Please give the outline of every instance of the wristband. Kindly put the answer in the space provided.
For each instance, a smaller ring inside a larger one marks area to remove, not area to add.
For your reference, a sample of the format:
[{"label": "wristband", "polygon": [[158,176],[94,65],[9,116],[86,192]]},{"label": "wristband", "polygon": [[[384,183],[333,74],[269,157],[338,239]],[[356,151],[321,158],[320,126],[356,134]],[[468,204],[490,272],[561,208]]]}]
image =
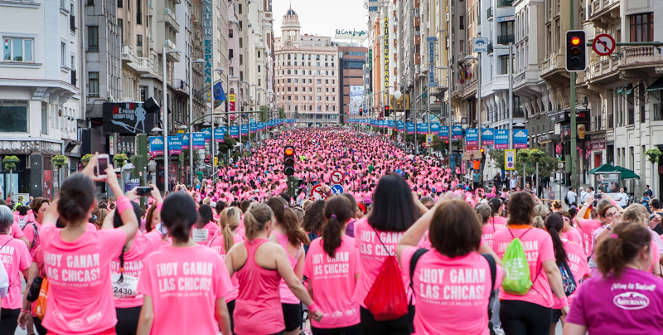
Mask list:
[{"label": "wristband", "polygon": [[131,202],[129,200],[126,196],[121,196],[123,197],[119,197],[116,201],[116,206],[118,214],[122,213],[126,210],[132,208]]},{"label": "wristband", "polygon": [[310,313],[314,314],[319,311],[318,308],[318,307],[315,303],[314,301],[312,304],[308,305],[308,309]]}]

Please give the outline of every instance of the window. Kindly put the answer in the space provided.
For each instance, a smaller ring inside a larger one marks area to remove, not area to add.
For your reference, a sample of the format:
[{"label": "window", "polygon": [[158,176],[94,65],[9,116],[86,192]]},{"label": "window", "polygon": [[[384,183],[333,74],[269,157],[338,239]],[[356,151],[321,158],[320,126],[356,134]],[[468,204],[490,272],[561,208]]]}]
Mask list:
[{"label": "window", "polygon": [[0,100],[0,119],[3,120],[0,124],[0,132],[27,132],[27,101],[13,100]]},{"label": "window", "polygon": [[508,70],[508,60],[509,56],[507,55],[503,55],[498,57],[499,66],[498,73],[499,74],[504,75],[502,74],[507,74]]},{"label": "window", "polygon": [[124,27],[122,18],[117,20],[118,23],[120,39],[120,44],[123,44],[124,38]]},{"label": "window", "polygon": [[34,39],[30,38],[25,38],[3,37],[3,61],[26,62],[34,62],[33,53]]},{"label": "window", "polygon": [[630,37],[630,42],[644,42],[653,41],[654,35],[654,20],[653,13],[642,13],[644,14],[629,15]]},{"label": "window", "polygon": [[47,135],[48,133],[48,105],[46,102],[42,102],[41,107],[41,134],[43,135]]},{"label": "window", "polygon": [[123,8],[123,0],[118,0],[117,5],[118,8]]},{"label": "window", "polygon": [[142,24],[142,0],[136,0],[136,23],[140,25]]},{"label": "window", "polygon": [[98,97],[99,95],[99,73],[97,72],[89,72],[88,75],[88,83],[89,87],[88,88],[89,96]]},{"label": "window", "polygon": [[86,5],[87,6],[94,6],[94,0],[87,0]]},{"label": "window", "polygon": [[60,50],[61,58],[61,67],[65,68],[66,66],[67,68],[66,59],[67,59],[66,54],[66,44],[65,42],[61,42],[61,52]]},{"label": "window", "polygon": [[138,57],[143,57],[143,36],[139,34],[136,37],[136,43],[137,53]]},{"label": "window", "polygon": [[498,44],[502,44],[504,45],[515,42],[514,41],[514,21],[509,21],[505,22],[502,22],[498,23]]},{"label": "window", "polygon": [[147,86],[141,86],[139,87],[140,95],[140,101],[144,101],[147,100],[147,96],[148,88]]},{"label": "window", "polygon": [[87,38],[88,46],[88,51],[98,52],[98,26],[88,26],[88,34]]},{"label": "window", "polygon": [[459,18],[459,28],[460,30],[464,30],[465,28],[464,16],[462,15],[460,15]]},{"label": "window", "polygon": [[229,33],[228,36],[229,38],[233,38],[233,29],[229,29]]},{"label": "window", "polygon": [[635,121],[635,115],[633,87],[627,87],[625,90],[627,105],[627,125],[633,125]]},{"label": "window", "polygon": [[59,1],[60,3],[60,10],[65,10],[66,12],[67,8],[66,4],[67,0],[61,0]]}]

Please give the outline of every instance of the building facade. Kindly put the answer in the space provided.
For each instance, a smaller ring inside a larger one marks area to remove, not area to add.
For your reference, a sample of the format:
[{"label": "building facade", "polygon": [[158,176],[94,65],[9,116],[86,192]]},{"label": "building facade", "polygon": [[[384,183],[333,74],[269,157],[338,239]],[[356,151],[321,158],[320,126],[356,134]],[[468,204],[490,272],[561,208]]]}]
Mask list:
[{"label": "building facade", "polygon": [[341,89],[339,91],[339,100],[340,104],[339,115],[339,119],[340,123],[345,123],[345,119],[349,117],[355,118],[359,116],[359,109],[362,108],[364,92],[364,88],[363,69],[366,63],[367,50],[365,47],[347,46],[338,46],[339,68],[339,85]]},{"label": "building facade", "polygon": [[275,81],[276,107],[283,110],[286,117],[296,119],[298,124],[307,126],[333,124],[338,123],[340,106],[339,99],[339,67],[338,48],[332,42],[330,37],[301,34],[301,28],[298,17],[294,10],[290,9],[284,16],[280,37],[275,39],[275,73],[274,77]]},{"label": "building facade", "polygon": [[[2,57],[0,61],[0,127],[0,157],[15,156],[19,159],[13,171],[6,171],[0,163],[0,198],[5,198],[8,194],[23,193],[52,196],[59,180],[72,171],[76,171],[80,154],[80,143],[78,133],[78,125],[84,118],[81,102],[81,86],[85,84],[80,68],[81,11],[79,1],[63,0],[62,1],[0,2],[0,8],[3,18],[0,22],[0,33],[2,40]],[[58,170],[51,164],[51,158],[59,153],[69,157],[66,168]]]}]

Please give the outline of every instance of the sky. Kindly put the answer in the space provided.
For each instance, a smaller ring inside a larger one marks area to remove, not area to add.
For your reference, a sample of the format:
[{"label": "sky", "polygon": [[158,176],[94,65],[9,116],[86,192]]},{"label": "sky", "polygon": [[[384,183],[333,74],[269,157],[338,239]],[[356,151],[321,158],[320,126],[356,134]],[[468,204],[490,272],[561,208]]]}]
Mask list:
[{"label": "sky", "polygon": [[364,6],[364,0],[273,0],[272,7],[274,18],[274,27],[275,36],[281,36],[281,23],[283,17],[292,3],[292,8],[298,15],[302,29],[302,34],[306,33],[334,37],[336,29],[346,29],[367,30],[368,11]]}]

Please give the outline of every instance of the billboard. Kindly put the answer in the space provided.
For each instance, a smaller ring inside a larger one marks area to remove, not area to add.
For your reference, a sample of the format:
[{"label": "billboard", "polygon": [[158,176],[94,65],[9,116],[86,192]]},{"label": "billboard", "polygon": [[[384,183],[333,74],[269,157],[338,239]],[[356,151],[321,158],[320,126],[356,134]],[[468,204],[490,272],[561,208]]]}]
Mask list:
[{"label": "billboard", "polygon": [[364,30],[348,29],[336,29],[335,32],[335,39],[338,40],[357,40],[362,42],[367,39],[367,32]]},{"label": "billboard", "polygon": [[134,135],[148,132],[156,126],[157,117],[157,113],[148,113],[143,107],[143,103],[137,102],[126,102],[116,103],[108,102],[103,104],[103,125],[104,133],[118,133],[121,135]]},{"label": "billboard", "polygon": [[359,115],[359,109],[362,107],[364,95],[364,86],[350,86],[350,94],[349,111],[349,115]]}]

